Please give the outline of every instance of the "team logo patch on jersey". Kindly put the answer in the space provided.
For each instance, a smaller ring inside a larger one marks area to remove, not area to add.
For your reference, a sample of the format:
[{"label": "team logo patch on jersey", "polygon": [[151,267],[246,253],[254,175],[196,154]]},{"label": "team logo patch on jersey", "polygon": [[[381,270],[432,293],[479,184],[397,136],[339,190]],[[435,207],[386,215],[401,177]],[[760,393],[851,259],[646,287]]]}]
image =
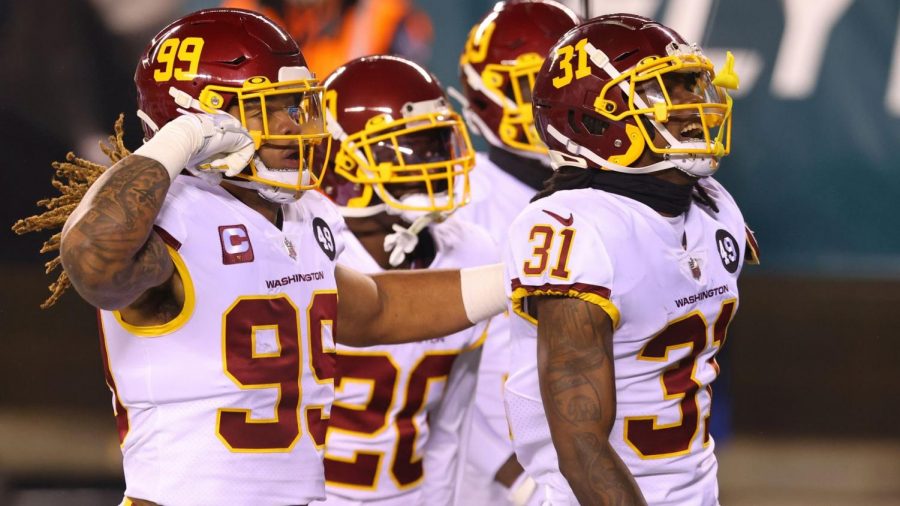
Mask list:
[{"label": "team logo patch on jersey", "polygon": [[286,251],[291,258],[291,259],[296,260],[297,257],[296,250],[292,242],[286,237],[284,239],[284,246]]},{"label": "team logo patch on jersey", "polygon": [[717,244],[717,248],[724,267],[730,273],[735,273],[738,267],[740,255],[739,244],[730,233],[723,229],[718,229],[715,235]]},{"label": "team logo patch on jersey", "polygon": [[701,271],[700,265],[698,260],[694,258],[689,258],[688,262],[688,266],[692,274],[692,277],[696,280],[700,280],[702,272]]},{"label": "team logo patch on jersey", "polygon": [[237,225],[228,225],[218,227],[220,240],[222,248],[222,259],[224,265],[229,265],[241,263],[248,263],[254,261],[254,255],[253,250],[246,227],[243,225],[239,224]]},{"label": "team logo patch on jersey", "polygon": [[323,219],[316,217],[312,222],[314,236],[319,246],[330,260],[335,260],[336,251],[334,237],[327,223]]}]

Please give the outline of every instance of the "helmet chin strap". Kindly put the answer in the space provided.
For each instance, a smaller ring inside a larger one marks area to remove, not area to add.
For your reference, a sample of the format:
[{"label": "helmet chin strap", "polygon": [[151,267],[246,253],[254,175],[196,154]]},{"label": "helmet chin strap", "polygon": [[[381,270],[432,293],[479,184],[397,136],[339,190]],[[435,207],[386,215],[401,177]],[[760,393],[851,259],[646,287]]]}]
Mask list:
[{"label": "helmet chin strap", "polygon": [[715,173],[718,167],[719,163],[717,159],[713,157],[707,156],[679,155],[670,155],[667,160],[674,165],[674,167],[691,176],[700,178],[710,176]]},{"label": "helmet chin strap", "polygon": [[384,250],[389,253],[389,262],[391,266],[396,267],[403,263],[407,255],[413,251],[418,243],[418,236],[419,232],[435,220],[432,217],[433,212],[417,217],[410,226],[406,228],[399,224],[393,224],[392,228],[394,232],[385,236],[384,243]]},{"label": "helmet chin strap", "polygon": [[[256,181],[228,180],[228,182],[236,186],[256,190],[259,196],[268,201],[279,204],[289,204],[298,201],[301,197],[303,192],[270,185]],[[254,165],[258,175],[266,179],[289,184],[293,184],[296,180],[297,171],[276,171],[269,169],[257,154],[254,158]],[[308,185],[310,181],[310,175],[309,170],[303,169],[301,179],[301,184]]]},{"label": "helmet chin strap", "polygon": [[[611,162],[601,157],[592,151],[570,139],[552,125],[548,125],[547,131],[555,140],[564,145],[569,153],[577,158],[586,159],[606,170],[618,172],[637,174],[645,174],[673,168],[678,169],[693,177],[706,177],[712,175],[718,167],[718,162],[713,157],[689,155],[666,155],[663,160],[643,167],[629,167]],[[556,150],[550,150],[551,167],[555,170],[562,166],[581,166],[586,169],[586,164],[573,162],[567,155]]]}]

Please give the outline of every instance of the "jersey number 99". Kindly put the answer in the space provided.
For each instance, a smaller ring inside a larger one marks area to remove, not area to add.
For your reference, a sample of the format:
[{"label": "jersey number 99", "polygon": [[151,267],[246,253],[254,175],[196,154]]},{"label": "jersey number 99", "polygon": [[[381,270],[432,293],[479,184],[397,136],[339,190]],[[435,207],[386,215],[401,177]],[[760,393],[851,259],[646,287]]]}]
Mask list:
[{"label": "jersey number 99", "polygon": [[[251,418],[251,409],[233,408],[219,408],[217,418],[217,436],[233,452],[289,452],[301,435],[301,420],[300,416],[301,396],[302,351],[299,310],[286,295],[277,296],[244,297],[237,300],[223,316],[223,362],[226,375],[242,389],[278,389],[272,418]],[[321,329],[323,324],[333,324],[337,308],[337,295],[333,292],[316,292],[307,311],[307,320],[310,326],[309,345],[314,374],[319,381],[326,381],[333,377],[333,358],[327,356],[321,345]],[[261,330],[274,330],[276,347],[274,351],[258,352],[257,332]],[[309,431],[315,443],[321,445],[324,434],[322,416],[308,416]],[[307,414],[315,411],[307,406]]]}]

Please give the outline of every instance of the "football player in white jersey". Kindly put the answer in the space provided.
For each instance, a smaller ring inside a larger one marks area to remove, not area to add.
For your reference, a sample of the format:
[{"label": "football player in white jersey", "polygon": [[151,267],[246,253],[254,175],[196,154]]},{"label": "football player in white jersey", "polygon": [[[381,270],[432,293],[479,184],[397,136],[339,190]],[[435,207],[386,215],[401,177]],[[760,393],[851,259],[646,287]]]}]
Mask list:
[{"label": "football player in white jersey", "polygon": [[323,449],[326,423],[333,397],[334,340],[353,345],[385,344],[446,336],[502,310],[505,295],[491,293],[483,277],[493,275],[502,286],[502,269],[443,270],[365,275],[335,264],[343,223],[335,207],[316,191],[323,174],[315,151],[329,141],[320,104],[322,90],[290,36],[269,19],[246,10],[212,9],[187,15],[164,28],[145,50],[134,77],[148,141],[104,172],[69,216],[62,233],[61,260],[70,281],[85,300],[99,308],[107,379],[113,394],[124,459],[127,503],[179,505],[299,505],[324,497]]},{"label": "football player in white jersey", "polygon": [[[474,163],[474,154],[462,118],[453,111],[436,77],[416,63],[394,56],[370,56],[353,60],[335,70],[324,82],[328,129],[333,133],[332,160],[320,189],[338,205],[348,225],[339,238],[346,246],[337,261],[361,272],[376,273],[394,269],[460,268],[495,262],[500,258],[489,235],[480,227],[448,216],[469,198],[468,173]],[[454,484],[453,473],[477,378],[481,342],[488,330],[482,325],[429,341],[362,348],[339,345],[337,350],[336,393],[326,440],[325,467],[327,500],[321,504],[329,506],[368,504],[408,506],[424,504],[451,504]]]},{"label": "football player in white jersey", "polygon": [[538,74],[533,91],[534,117],[540,137],[547,144],[556,174],[511,226],[506,260],[514,315],[511,330],[514,368],[506,384],[506,400],[516,453],[547,505],[598,504],[718,505],[717,464],[708,430],[712,383],[718,372],[715,358],[738,306],[737,278],[752,242],[739,209],[725,189],[711,177],[730,148],[732,103],[726,90],[738,87],[732,58],[718,74],[698,46],[686,44],[676,32],[647,18],[623,14],[598,17],[579,25],[559,40]]},{"label": "football player in white jersey", "polygon": [[[502,249],[505,244],[509,226],[552,173],[546,147],[537,135],[532,114],[531,91],[535,77],[550,49],[565,32],[577,25],[580,20],[571,10],[553,0],[530,0],[517,2],[499,1],[470,32],[460,60],[461,102],[465,103],[464,114],[471,131],[478,133],[489,143],[488,152],[476,154],[476,169],[472,173],[472,202],[458,211],[456,215],[487,228]],[[480,372],[465,480],[470,486],[463,488],[462,504],[526,504],[534,489],[533,481],[528,480],[515,458],[502,399],[503,383],[510,372],[509,359],[508,314],[492,320],[492,338],[485,343]]]}]

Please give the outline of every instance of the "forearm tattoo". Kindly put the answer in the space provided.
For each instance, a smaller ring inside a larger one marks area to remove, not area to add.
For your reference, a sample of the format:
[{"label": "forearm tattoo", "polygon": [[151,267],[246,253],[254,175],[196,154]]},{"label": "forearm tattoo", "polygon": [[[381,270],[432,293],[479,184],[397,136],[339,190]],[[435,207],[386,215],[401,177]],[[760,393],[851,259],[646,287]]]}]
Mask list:
[{"label": "forearm tattoo", "polygon": [[170,176],[157,161],[138,156],[129,156],[110,168],[109,176],[98,182],[101,186],[94,195],[85,214],[67,231],[63,253],[63,263],[73,283],[86,298],[95,298],[112,303],[125,299],[134,299],[147,288],[161,284],[172,274],[173,266],[162,240],[150,231],[161,208],[170,184]]},{"label": "forearm tattoo", "polygon": [[560,460],[560,467],[581,504],[625,505],[643,504],[643,499],[631,474],[608,443],[608,435],[615,418],[615,394],[610,323],[583,302],[561,299],[540,305],[539,322],[540,357],[543,363],[541,369],[541,389],[554,443]]}]

